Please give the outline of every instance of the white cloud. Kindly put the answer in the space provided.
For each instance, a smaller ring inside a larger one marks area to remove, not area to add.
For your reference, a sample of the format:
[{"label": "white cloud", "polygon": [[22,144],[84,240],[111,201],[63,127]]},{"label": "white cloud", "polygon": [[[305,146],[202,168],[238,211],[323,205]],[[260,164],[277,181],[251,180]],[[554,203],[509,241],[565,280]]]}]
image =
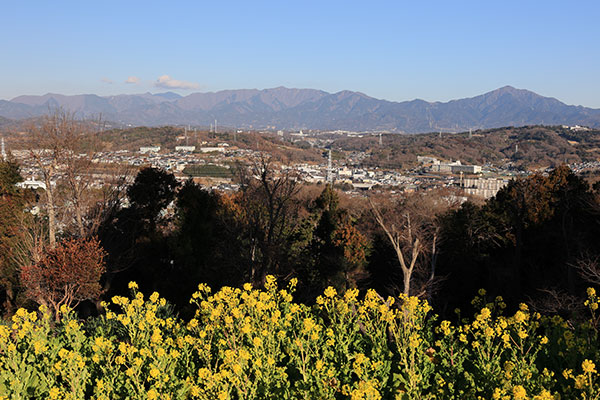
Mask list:
[{"label": "white cloud", "polygon": [[135,76],[129,76],[125,82],[125,83],[130,84],[139,84],[141,79]]},{"label": "white cloud", "polygon": [[172,89],[197,89],[201,86],[196,83],[177,80],[173,79],[168,75],[164,75],[159,77],[156,81],[154,85],[157,87]]},{"label": "white cloud", "polygon": [[106,77],[104,77],[100,80],[104,83],[111,84],[115,83],[112,80]]}]

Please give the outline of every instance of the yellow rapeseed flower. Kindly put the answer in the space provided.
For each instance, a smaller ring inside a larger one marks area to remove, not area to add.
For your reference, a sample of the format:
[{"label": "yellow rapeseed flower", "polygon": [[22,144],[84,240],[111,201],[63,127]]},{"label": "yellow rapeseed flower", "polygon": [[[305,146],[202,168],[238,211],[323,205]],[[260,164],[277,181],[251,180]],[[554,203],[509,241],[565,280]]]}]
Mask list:
[{"label": "yellow rapeseed flower", "polygon": [[534,400],[553,400],[554,398],[554,396],[548,391],[544,389],[543,389],[541,393],[535,396],[534,395]]},{"label": "yellow rapeseed flower", "polygon": [[525,321],[527,318],[526,314],[521,311],[517,311],[514,316],[514,318],[517,323],[521,323]]},{"label": "yellow rapeseed flower", "polygon": [[489,308],[485,307],[481,310],[480,316],[484,319],[484,320],[489,318],[491,316],[491,312]]},{"label": "yellow rapeseed flower", "polygon": [[151,389],[147,392],[147,396],[148,400],[156,400],[158,398],[158,394],[156,390],[155,389]]},{"label": "yellow rapeseed flower", "polygon": [[331,298],[335,297],[337,293],[335,289],[331,286],[330,286],[325,289],[324,294],[326,297]]},{"label": "yellow rapeseed flower", "polygon": [[582,362],[582,368],[585,373],[596,373],[595,364],[591,361],[587,359]]},{"label": "yellow rapeseed flower", "polygon": [[523,330],[519,330],[518,332],[518,336],[522,339],[523,339],[527,338],[528,334]]},{"label": "yellow rapeseed flower", "polygon": [[234,373],[238,375],[241,373],[242,369],[242,367],[238,364],[237,363],[232,366],[232,368]]},{"label": "yellow rapeseed flower", "polygon": [[49,394],[49,398],[52,399],[57,399],[60,393],[60,392],[59,388],[55,387],[54,387],[50,389]]},{"label": "yellow rapeseed flower", "polygon": [[575,376],[575,388],[577,389],[581,389],[585,388],[588,382],[588,380],[586,376],[582,374]]},{"label": "yellow rapeseed flower", "polygon": [[520,385],[516,385],[518,386],[513,387],[513,395],[515,400],[525,400],[527,397],[527,393],[524,387]]}]

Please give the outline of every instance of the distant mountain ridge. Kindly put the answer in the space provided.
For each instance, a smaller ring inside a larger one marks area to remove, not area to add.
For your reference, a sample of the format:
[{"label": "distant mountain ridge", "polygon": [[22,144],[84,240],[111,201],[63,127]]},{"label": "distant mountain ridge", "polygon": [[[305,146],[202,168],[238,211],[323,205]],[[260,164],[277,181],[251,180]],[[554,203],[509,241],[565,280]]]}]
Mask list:
[{"label": "distant mountain ridge", "polygon": [[83,117],[101,116],[105,119],[123,124],[155,126],[159,125],[186,124],[207,126],[216,119],[221,126],[261,129],[271,127],[279,129],[312,129],[325,130],[338,129],[360,131],[384,131],[414,133],[438,131],[462,131],[470,129],[485,129],[507,126],[576,124],[600,128],[600,109],[567,105],[554,98],[544,97],[527,90],[506,86],[475,97],[441,102],[428,102],[421,100],[398,102],[376,99],[359,92],[345,91],[333,93],[312,89],[293,89],[282,87],[261,90],[255,89],[226,90],[216,92],[198,93],[182,96],[172,92],[153,94],[149,93],[129,95],[101,96],[90,94],[74,95],[70,96],[50,93],[42,96],[20,96],[8,101],[0,99],[0,116],[14,120],[39,116],[59,107]]}]

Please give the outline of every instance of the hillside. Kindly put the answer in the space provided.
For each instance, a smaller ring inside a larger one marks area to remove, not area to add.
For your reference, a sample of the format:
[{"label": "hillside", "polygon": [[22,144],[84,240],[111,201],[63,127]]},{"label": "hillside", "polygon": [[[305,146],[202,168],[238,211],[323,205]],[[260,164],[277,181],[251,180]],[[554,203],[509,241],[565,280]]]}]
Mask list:
[{"label": "hillside", "polygon": [[3,117],[0,116],[0,127],[2,127],[11,124],[13,121],[7,118]]},{"label": "hillside", "polygon": [[560,164],[600,160],[600,130],[574,131],[557,126],[528,126],[515,128],[509,127],[489,130],[473,131],[471,139],[468,132],[456,134],[442,134],[434,133],[419,135],[382,135],[383,147],[378,144],[378,137],[374,136],[359,138],[345,138],[336,140],[333,144],[333,148],[348,151],[367,151],[370,157],[364,163],[381,166],[409,168],[416,165],[418,155],[431,155],[443,160],[460,160],[464,163],[484,164],[491,163],[498,165],[509,163],[521,169],[555,166]]},{"label": "hillside", "polygon": [[311,89],[293,89],[281,87],[263,90],[251,89],[233,90],[205,93],[193,93],[183,97],[171,92],[155,94],[122,95],[102,97],[92,94],[68,96],[50,93],[42,96],[20,96],[8,101],[0,99],[0,116],[13,119],[29,118],[45,114],[59,107],[86,118],[99,116],[116,124],[143,126],[177,125],[188,124],[207,127],[216,120],[222,125],[252,129],[283,129],[294,130],[305,129],[326,130],[383,131],[405,133],[419,133],[437,131],[458,132],[470,129],[487,129],[505,126],[548,125],[582,125],[600,128],[600,110],[577,106],[567,105],[554,98],[544,97],[530,91],[506,86],[475,97],[444,102],[428,102],[421,100],[398,102],[376,99],[359,92],[343,91],[332,93]]},{"label": "hillside", "polygon": [[[226,142],[233,147],[263,151],[280,160],[300,162],[305,161],[319,161],[323,159],[322,153],[319,149],[302,148],[288,142],[284,142],[276,134],[249,132],[234,134],[230,132],[214,133],[204,131],[188,132],[188,144],[196,146],[213,146],[218,143]],[[175,145],[185,145],[185,140],[181,138],[186,134],[184,128],[167,126],[163,127],[140,127],[110,130],[96,134],[101,149],[113,151],[118,150],[136,150],[142,146],[158,145],[166,149],[174,149]]]}]

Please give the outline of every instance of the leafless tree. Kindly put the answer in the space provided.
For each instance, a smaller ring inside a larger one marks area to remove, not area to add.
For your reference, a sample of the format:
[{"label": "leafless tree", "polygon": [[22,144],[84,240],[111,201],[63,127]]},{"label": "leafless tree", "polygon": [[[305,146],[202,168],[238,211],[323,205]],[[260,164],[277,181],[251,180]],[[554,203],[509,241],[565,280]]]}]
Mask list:
[{"label": "leafless tree", "polygon": [[[371,201],[370,203],[372,211],[378,224],[384,232],[395,252],[403,275],[403,286],[402,293],[409,295],[410,291],[411,281],[417,260],[423,249],[423,245],[419,236],[415,230],[411,218],[411,212],[407,210],[396,210],[390,209],[383,211]],[[392,213],[396,215],[390,218]]]},{"label": "leafless tree", "polygon": [[[442,192],[408,195],[398,198],[380,198],[377,205],[373,198],[369,199],[371,211],[378,226],[382,230],[396,254],[403,278],[401,292],[407,295],[428,296],[438,287],[441,278],[436,275],[436,269],[440,246],[440,226],[436,217],[439,213],[457,205],[450,196],[445,196]],[[415,273],[418,269],[422,279],[414,288]]]},{"label": "leafless tree", "polygon": [[86,220],[85,228],[86,236],[92,236],[97,234],[100,227],[109,217],[110,219],[120,207],[126,195],[126,189],[133,181],[135,176],[133,167],[128,165],[120,165],[105,174],[106,178],[102,186],[94,190],[88,190],[84,199],[84,203],[86,206]]},{"label": "leafless tree", "polygon": [[582,311],[584,309],[583,300],[579,297],[571,295],[559,289],[553,288],[539,289],[540,294],[537,298],[529,301],[529,303],[533,309],[543,314],[573,313]]},{"label": "leafless tree", "polygon": [[56,246],[57,227],[56,208],[56,192],[55,181],[59,172],[59,166],[66,150],[65,145],[64,137],[70,135],[65,132],[74,130],[74,122],[66,112],[58,111],[52,115],[44,117],[40,125],[32,125],[29,130],[30,138],[29,153],[30,157],[40,172],[45,186],[45,208],[48,218],[48,226],[49,244],[52,249]]},{"label": "leafless tree", "polygon": [[[298,178],[295,172],[290,169],[275,170],[275,166],[271,158],[266,156],[262,156],[253,162],[248,173],[242,175],[240,179],[243,187],[243,205],[251,232],[251,258],[252,264],[251,279],[256,284],[262,283],[267,273],[277,273],[280,262],[279,254],[285,247],[284,243],[286,238],[290,233],[290,229],[297,207],[296,197],[300,189]],[[258,261],[257,252],[261,257]]]},{"label": "leafless tree", "polygon": [[18,232],[18,240],[15,239],[11,254],[12,261],[19,267],[21,267],[39,262],[42,258],[45,250],[48,244],[47,242],[48,238],[47,226],[39,221],[31,212],[24,212],[19,215],[19,224],[20,228]]},{"label": "leafless tree", "polygon": [[585,281],[592,284],[600,285],[600,257],[592,255],[588,253],[584,253],[573,263],[568,266],[574,268]]},{"label": "leafless tree", "polygon": [[74,115],[62,110],[58,110],[43,118],[41,123],[30,127],[29,132],[30,136],[29,153],[30,158],[40,172],[45,185],[45,208],[48,218],[48,232],[50,249],[55,247],[60,218],[59,211],[61,211],[67,226],[74,220],[75,230],[78,236],[83,237],[89,236],[90,232],[86,229],[85,214],[90,205],[89,189],[92,182],[94,165],[93,161],[96,154],[97,147],[94,141],[94,127],[101,126],[101,121],[94,122],[77,120]]}]

